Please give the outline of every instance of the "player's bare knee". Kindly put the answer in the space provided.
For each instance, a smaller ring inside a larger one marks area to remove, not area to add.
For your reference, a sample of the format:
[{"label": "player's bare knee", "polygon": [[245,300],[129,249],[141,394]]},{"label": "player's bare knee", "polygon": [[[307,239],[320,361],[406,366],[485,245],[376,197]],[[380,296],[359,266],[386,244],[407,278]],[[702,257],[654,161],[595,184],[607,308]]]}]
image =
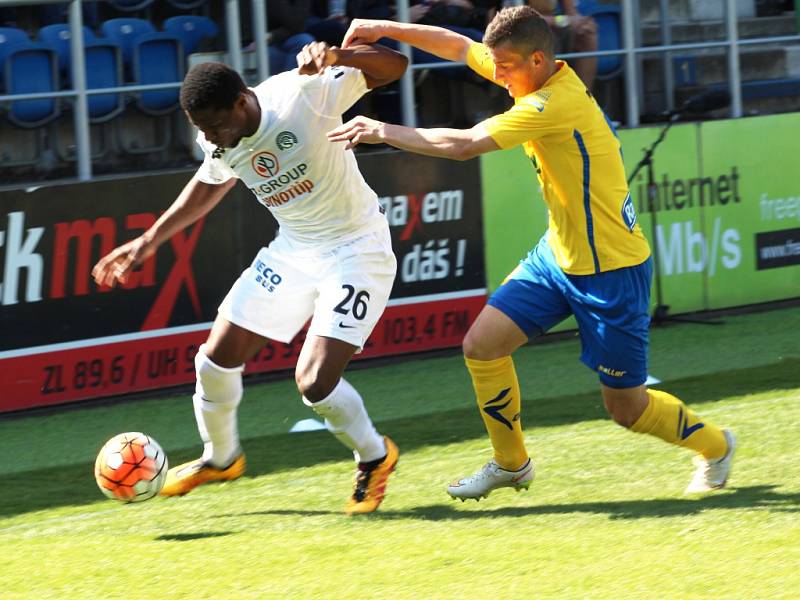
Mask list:
[{"label": "player's bare knee", "polygon": [[298,390],[303,397],[312,402],[319,402],[328,396],[335,387],[339,380],[340,374],[335,376],[325,373],[324,371],[307,369],[302,370],[298,369],[295,373],[295,379]]},{"label": "player's bare knee", "polygon": [[482,344],[482,340],[480,336],[475,334],[471,328],[467,333],[462,343],[462,350],[465,357],[474,360],[490,360],[492,358],[484,344]]}]

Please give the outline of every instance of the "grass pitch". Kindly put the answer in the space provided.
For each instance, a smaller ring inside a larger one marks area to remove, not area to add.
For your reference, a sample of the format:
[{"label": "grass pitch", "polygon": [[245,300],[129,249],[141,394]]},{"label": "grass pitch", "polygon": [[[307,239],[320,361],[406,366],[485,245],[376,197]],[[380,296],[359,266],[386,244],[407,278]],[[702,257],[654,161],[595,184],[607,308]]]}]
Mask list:
[{"label": "grass pitch", "polygon": [[594,375],[578,363],[578,340],[525,347],[514,357],[522,387],[526,441],[538,472],[529,492],[498,491],[481,503],[451,501],[443,491],[449,479],[477,470],[491,453],[460,356],[420,358],[388,366],[353,370],[348,377],[360,389],[380,430],[391,435],[402,449],[399,466],[379,513],[348,519],[341,511],[350,489],[353,465],[344,449],[326,432],[287,434],[294,421],[315,416],[302,406],[290,380],[248,386],[240,412],[241,430],[249,463],[248,474],[237,482],[202,487],[185,497],[126,505],[103,499],[92,478],[92,459],[105,440],[120,431],[143,430],[159,440],[174,465],[199,454],[199,443],[187,395],[0,420],[0,596],[4,599],[57,598],[614,598],[797,598],[800,582],[800,471],[797,443],[800,412],[800,308],[726,318],[725,326],[679,325],[652,331],[650,372],[705,417],[736,432],[740,442],[729,490],[692,499],[681,494],[692,473],[690,453],[616,427],[604,414]]}]

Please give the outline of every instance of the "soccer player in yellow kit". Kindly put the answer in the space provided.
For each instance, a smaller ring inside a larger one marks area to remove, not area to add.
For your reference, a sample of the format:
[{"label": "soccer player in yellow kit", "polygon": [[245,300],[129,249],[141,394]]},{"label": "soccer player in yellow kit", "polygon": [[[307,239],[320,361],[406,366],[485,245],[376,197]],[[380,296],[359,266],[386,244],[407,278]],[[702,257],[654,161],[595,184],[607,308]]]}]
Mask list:
[{"label": "soccer player in yellow kit", "polygon": [[327,134],[332,141],[349,141],[348,148],[360,143],[386,143],[405,150],[437,157],[465,160],[490,151],[522,145],[537,173],[549,211],[549,227],[539,242],[493,294],[467,334],[462,345],[481,413],[494,449],[494,456],[480,471],[451,483],[446,490],[452,497],[480,499],[498,487],[527,488],[535,475],[524,444],[520,418],[520,390],[511,355],[518,347],[572,315],[576,316],[582,345],[581,361],[598,374],[604,405],[615,422],[635,432],[646,433],[696,452],[697,469],[686,492],[701,492],[726,486],[735,447],[734,435],[699,417],[677,397],[646,387],[649,309],[652,262],[649,246],[636,221],[636,213],[627,187],[619,140],[605,114],[567,63],[554,58],[552,33],[543,18],[530,7],[514,7],[501,10],[487,28],[482,45],[448,30],[415,24],[354,20],[342,46],[389,37],[449,60],[466,62],[472,70],[506,88],[515,101],[513,107],[466,130],[409,128],[358,117]]}]

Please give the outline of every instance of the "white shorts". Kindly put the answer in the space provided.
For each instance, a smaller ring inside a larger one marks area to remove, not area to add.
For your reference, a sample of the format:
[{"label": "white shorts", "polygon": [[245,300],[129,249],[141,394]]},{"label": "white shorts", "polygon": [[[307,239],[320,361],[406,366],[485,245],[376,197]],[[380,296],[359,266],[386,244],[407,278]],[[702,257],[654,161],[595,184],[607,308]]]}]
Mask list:
[{"label": "white shorts", "polygon": [[262,248],[252,263],[234,284],[218,310],[222,317],[241,327],[270,339],[286,343],[292,340],[313,315],[308,334],[339,339],[362,349],[387,304],[396,272],[396,259],[391,247],[391,239],[387,226],[330,250],[318,253],[294,252],[280,233],[267,248]]}]

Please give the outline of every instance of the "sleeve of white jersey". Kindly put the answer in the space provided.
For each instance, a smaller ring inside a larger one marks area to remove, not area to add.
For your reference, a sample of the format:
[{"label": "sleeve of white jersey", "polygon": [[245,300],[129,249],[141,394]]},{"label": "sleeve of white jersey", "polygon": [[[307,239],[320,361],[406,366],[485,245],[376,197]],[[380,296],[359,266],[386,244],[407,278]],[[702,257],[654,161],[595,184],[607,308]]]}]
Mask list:
[{"label": "sleeve of white jersey", "polygon": [[327,68],[323,73],[315,77],[309,77],[302,87],[305,94],[315,111],[327,117],[338,118],[369,90],[365,77],[359,69],[341,66]]},{"label": "sleeve of white jersey", "polygon": [[199,131],[196,141],[204,153],[204,159],[196,173],[196,178],[200,181],[213,185],[225,183],[227,181],[236,176],[234,171],[226,164],[218,158],[213,158],[213,153],[214,149],[205,140]]}]

